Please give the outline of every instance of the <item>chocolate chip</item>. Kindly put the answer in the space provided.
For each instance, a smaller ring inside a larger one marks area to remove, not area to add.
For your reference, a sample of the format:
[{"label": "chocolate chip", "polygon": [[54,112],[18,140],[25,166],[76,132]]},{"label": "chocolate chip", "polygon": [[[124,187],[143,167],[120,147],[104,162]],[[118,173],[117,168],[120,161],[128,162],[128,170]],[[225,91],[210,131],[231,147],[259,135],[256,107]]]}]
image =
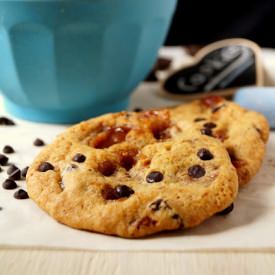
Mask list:
[{"label": "chocolate chip", "polygon": [[197,155],[200,159],[205,161],[213,159],[214,158],[213,154],[207,149],[203,148],[198,151]]},{"label": "chocolate chip", "polygon": [[134,190],[126,185],[119,185],[115,187],[115,191],[116,191],[118,197],[121,198],[127,197],[127,198],[131,196],[133,193],[134,195]]},{"label": "chocolate chip", "polygon": [[161,209],[171,209],[171,208],[168,204],[167,202],[162,199],[159,199],[155,201],[148,206],[150,207],[152,211],[157,211]]},{"label": "chocolate chip", "polygon": [[21,176],[24,180],[25,179],[29,168],[28,166],[24,168],[23,168],[21,172]]},{"label": "chocolate chip", "polygon": [[29,198],[28,193],[24,190],[22,189],[20,189],[14,193],[14,198],[21,200],[23,199],[27,199]]},{"label": "chocolate chip", "polygon": [[98,165],[98,169],[100,173],[107,177],[113,175],[116,170],[116,165],[111,161],[107,160],[103,162]]},{"label": "chocolate chip", "polygon": [[18,167],[12,164],[11,164],[7,170],[7,174],[10,175],[15,171],[19,168]]},{"label": "chocolate chip", "polygon": [[12,147],[8,145],[6,145],[5,147],[4,145],[3,152],[3,153],[7,154],[11,154],[15,152],[13,148],[14,147]]},{"label": "chocolate chip", "polygon": [[135,165],[136,161],[133,157],[128,155],[129,156],[125,155],[127,156],[123,156],[120,160],[120,165],[128,171]]},{"label": "chocolate chip", "polygon": [[204,126],[203,124],[204,128],[211,129],[215,128],[218,126],[216,124],[212,122],[207,122],[209,123],[205,123]]},{"label": "chocolate chip", "polygon": [[3,209],[3,207],[0,207],[0,211],[4,210]]},{"label": "chocolate chip", "polygon": [[149,173],[146,178],[146,181],[149,183],[161,182],[163,179],[163,174],[161,172],[155,171],[153,171]]},{"label": "chocolate chip", "polygon": [[14,180],[20,180],[21,178],[21,173],[20,169],[17,169],[15,170],[10,174],[9,179]]},{"label": "chocolate chip", "polygon": [[150,207],[152,211],[158,211],[160,208],[160,206],[163,201],[162,199],[159,199],[157,200],[151,204],[150,204],[149,208]]},{"label": "chocolate chip", "polygon": [[197,118],[193,120],[195,121],[193,122],[199,122],[207,120],[204,118]]},{"label": "chocolate chip", "polygon": [[233,211],[234,207],[234,204],[232,203],[231,205],[220,212],[217,213],[217,215],[226,215]]},{"label": "chocolate chip", "polygon": [[0,165],[4,165],[3,166],[7,164],[9,159],[7,158],[9,157],[4,156],[6,155],[0,154]]},{"label": "chocolate chip", "polygon": [[106,183],[101,191],[102,197],[106,200],[116,200],[118,199],[118,195],[116,191],[111,185],[107,184]]},{"label": "chocolate chip", "polygon": [[138,150],[134,149],[128,149],[130,150],[120,152],[119,155],[119,161],[120,165],[128,171],[136,164],[136,158],[135,158],[138,153]]},{"label": "chocolate chip", "polygon": [[76,162],[81,163],[85,162],[86,158],[83,154],[79,153],[77,153],[73,158],[72,160]]},{"label": "chocolate chip", "polygon": [[15,125],[14,121],[6,117],[0,117],[0,125],[11,126]]},{"label": "chocolate chip", "polygon": [[3,183],[2,186],[3,188],[9,190],[16,189],[17,187],[17,186],[16,182],[10,179],[6,179]]},{"label": "chocolate chip", "polygon": [[42,139],[38,138],[36,138],[33,143],[33,145],[38,147],[46,145],[45,144],[45,143]]},{"label": "chocolate chip", "polygon": [[106,200],[117,200],[121,198],[127,198],[134,194],[134,190],[128,186],[126,185],[119,185],[114,188],[110,185],[108,184],[107,183],[101,191],[102,197]]},{"label": "chocolate chip", "polygon": [[135,112],[142,112],[144,110],[142,109],[143,108],[137,107],[132,110]]},{"label": "chocolate chip", "polygon": [[4,171],[3,170],[0,166],[0,172]]},{"label": "chocolate chip", "polygon": [[204,168],[199,165],[195,165],[191,167],[188,170],[188,175],[193,178],[199,178],[204,176],[205,174],[206,173]]},{"label": "chocolate chip", "polygon": [[200,130],[201,132],[201,134],[209,136],[212,136],[213,134],[211,129],[209,128],[204,128]]},{"label": "chocolate chip", "polygon": [[179,219],[181,217],[177,214],[174,214],[172,217],[172,219]]},{"label": "chocolate chip", "polygon": [[43,172],[45,172],[49,170],[54,170],[54,166],[50,163],[48,162],[44,162],[40,164],[38,168],[38,171]]}]

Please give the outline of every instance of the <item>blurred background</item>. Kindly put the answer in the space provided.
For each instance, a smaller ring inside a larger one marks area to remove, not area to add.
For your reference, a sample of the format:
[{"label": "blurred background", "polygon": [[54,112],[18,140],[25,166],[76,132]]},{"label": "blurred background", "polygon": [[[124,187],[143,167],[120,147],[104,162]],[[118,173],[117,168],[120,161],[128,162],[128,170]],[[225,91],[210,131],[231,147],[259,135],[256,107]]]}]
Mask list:
[{"label": "blurred background", "polygon": [[233,0],[229,1],[213,0],[209,1],[201,0],[179,0],[176,13],[165,45],[203,45],[226,38],[240,37],[249,39],[254,41],[262,47],[275,47],[275,31],[271,28],[275,27],[275,0],[253,0],[247,1]]}]

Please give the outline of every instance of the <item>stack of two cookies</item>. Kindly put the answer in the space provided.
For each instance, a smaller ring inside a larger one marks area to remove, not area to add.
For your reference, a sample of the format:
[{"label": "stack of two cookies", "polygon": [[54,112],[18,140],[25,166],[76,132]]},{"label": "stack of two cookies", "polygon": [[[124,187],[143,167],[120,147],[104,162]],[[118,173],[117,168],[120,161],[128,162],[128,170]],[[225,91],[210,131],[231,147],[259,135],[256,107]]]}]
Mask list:
[{"label": "stack of two cookies", "polygon": [[163,231],[194,227],[210,217],[227,209],[231,206],[238,192],[238,187],[249,182],[261,166],[269,131],[267,121],[262,115],[243,109],[236,104],[215,96],[211,96],[176,108],[154,110],[137,113],[127,112],[106,115],[83,122],[69,129],[43,150],[35,159],[27,175],[27,184],[30,197],[43,209],[60,222],[76,228],[125,237],[140,237]]}]

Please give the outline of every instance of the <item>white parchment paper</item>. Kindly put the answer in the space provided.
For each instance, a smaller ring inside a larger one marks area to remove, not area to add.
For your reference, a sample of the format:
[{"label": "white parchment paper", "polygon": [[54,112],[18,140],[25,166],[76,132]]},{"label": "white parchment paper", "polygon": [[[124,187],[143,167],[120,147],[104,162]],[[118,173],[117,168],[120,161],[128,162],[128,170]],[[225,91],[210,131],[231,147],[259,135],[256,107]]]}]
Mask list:
[{"label": "white parchment paper", "polygon": [[[129,240],[71,229],[58,223],[37,207],[35,203],[30,200],[17,200],[13,198],[14,190],[5,190],[0,186],[0,207],[4,208],[0,212],[0,246],[20,246],[98,250],[119,251],[190,251],[213,250],[275,250],[275,133],[272,133],[267,148],[267,154],[263,166],[258,174],[248,186],[241,189],[233,212],[225,217],[214,217],[196,228],[177,233],[162,234],[147,238],[134,240]],[[32,145],[33,140],[39,137],[50,143],[58,133],[64,130],[67,126],[32,123],[15,119],[18,125],[14,127],[0,127],[0,151],[5,144],[13,145],[17,153],[10,155],[10,161],[21,168],[30,164],[33,158],[41,149]],[[156,86],[152,85],[143,86],[133,95],[131,106],[145,107],[169,105],[175,105],[175,101],[168,101],[157,97],[155,92]],[[6,172],[1,172],[0,177],[1,184],[6,176]],[[0,98],[0,115],[5,115]],[[19,185],[25,190],[25,182],[20,180]]]}]

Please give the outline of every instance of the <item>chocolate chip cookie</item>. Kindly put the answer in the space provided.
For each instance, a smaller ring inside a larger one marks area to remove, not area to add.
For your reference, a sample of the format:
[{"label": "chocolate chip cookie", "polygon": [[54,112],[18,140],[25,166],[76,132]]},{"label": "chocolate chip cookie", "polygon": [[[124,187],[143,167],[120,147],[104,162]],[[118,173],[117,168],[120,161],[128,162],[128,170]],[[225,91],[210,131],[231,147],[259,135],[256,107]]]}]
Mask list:
[{"label": "chocolate chip cookie", "polygon": [[107,234],[130,238],[141,237],[164,231],[194,227],[213,215],[222,211],[231,205],[237,193],[238,187],[238,180],[236,171],[232,164],[228,154],[220,141],[192,130],[184,132],[178,122],[170,117],[170,110],[161,110],[136,113],[125,112],[105,115],[79,124],[69,129],[62,134],[51,144],[45,147],[35,159],[27,174],[28,195],[43,209],[58,221],[72,227]]},{"label": "chocolate chip cookie", "polygon": [[203,135],[209,136],[218,139],[223,143],[229,154],[232,162],[237,171],[240,185],[244,185],[250,181],[252,177],[256,174],[260,167],[265,153],[265,145],[268,139],[269,133],[269,126],[267,121],[264,116],[258,113],[244,109],[235,103],[226,100],[218,96],[209,96],[199,100],[194,101],[188,104],[182,105],[171,110],[171,116],[172,120],[177,122],[178,127],[183,131],[190,131],[195,129]]}]

